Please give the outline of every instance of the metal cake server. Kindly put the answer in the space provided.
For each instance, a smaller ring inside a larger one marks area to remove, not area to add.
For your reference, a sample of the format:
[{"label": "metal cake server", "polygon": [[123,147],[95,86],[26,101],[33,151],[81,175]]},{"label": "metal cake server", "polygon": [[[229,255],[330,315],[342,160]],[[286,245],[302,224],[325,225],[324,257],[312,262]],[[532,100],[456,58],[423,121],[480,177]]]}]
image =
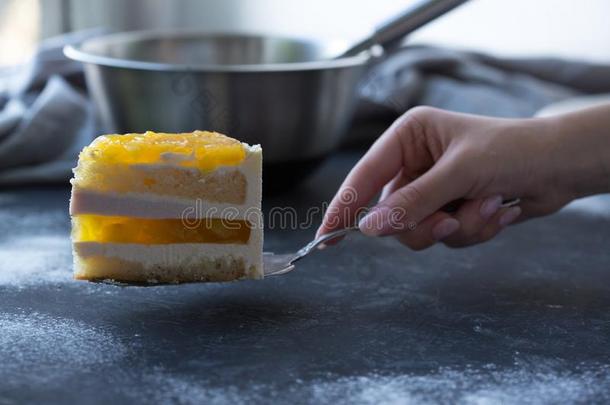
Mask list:
[{"label": "metal cake server", "polygon": [[357,226],[341,229],[321,236],[313,240],[299,250],[295,253],[275,254],[271,252],[263,252],[263,271],[265,277],[269,276],[280,275],[290,272],[295,268],[294,263],[301,259],[310,253],[317,247],[325,242],[344,235],[352,231],[357,231],[358,227]]},{"label": "metal cake server", "polygon": [[[341,229],[321,236],[313,240],[299,250],[295,253],[275,254],[272,252],[264,252],[263,257],[263,271],[265,277],[285,274],[295,269],[295,263],[312,252],[317,247],[327,241],[337,238],[353,231],[357,231],[360,229],[356,226]],[[461,199],[453,202],[442,208],[442,210],[449,213],[457,211],[460,204],[465,200]],[[500,207],[505,208],[511,207],[519,204],[521,200],[518,198],[503,201]]]}]

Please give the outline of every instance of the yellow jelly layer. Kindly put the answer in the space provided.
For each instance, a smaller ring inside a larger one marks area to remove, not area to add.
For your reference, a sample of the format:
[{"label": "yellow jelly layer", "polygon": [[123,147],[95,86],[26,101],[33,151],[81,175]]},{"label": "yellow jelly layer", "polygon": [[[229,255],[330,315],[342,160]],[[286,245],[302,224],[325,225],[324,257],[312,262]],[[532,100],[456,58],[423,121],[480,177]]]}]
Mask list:
[{"label": "yellow jelly layer", "polygon": [[246,244],[250,236],[250,226],[248,222],[243,220],[231,220],[211,218],[195,219],[184,221],[180,219],[153,219],[95,215],[80,215],[73,218],[72,237],[74,242],[128,243],[145,244],[206,243],[237,244]]},{"label": "yellow jelly layer", "polygon": [[157,133],[149,131],[142,134],[134,133],[122,135],[106,135],[98,137],[88,146],[83,149],[79,156],[79,164],[86,165],[95,163],[117,165],[148,164],[169,163],[186,167],[194,167],[204,171],[211,171],[220,166],[237,166],[245,159],[246,152],[241,142],[216,132],[198,131],[191,133]]}]

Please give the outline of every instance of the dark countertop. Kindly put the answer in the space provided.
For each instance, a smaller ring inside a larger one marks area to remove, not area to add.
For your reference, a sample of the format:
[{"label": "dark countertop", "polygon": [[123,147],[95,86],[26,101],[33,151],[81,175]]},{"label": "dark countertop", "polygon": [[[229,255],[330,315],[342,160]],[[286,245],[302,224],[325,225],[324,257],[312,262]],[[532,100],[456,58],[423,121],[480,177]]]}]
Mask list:
[{"label": "dark countertop", "polygon": [[[14,188],[0,192],[0,404],[30,402],[146,403],[155,402],[200,403],[300,402],[335,403],[419,402],[470,403],[610,401],[610,203],[606,196],[580,203],[556,215],[511,228],[491,243],[463,250],[450,250],[440,246],[418,253],[410,252],[390,239],[370,239],[354,234],[344,243],[303,260],[295,272],[263,281],[136,288],[127,288],[72,281],[67,206],[68,188]],[[301,221],[307,209],[327,201],[357,156],[345,152],[324,164],[321,170],[294,192],[265,200],[265,207],[294,206]],[[265,244],[267,250],[286,251],[299,247],[313,235],[315,227],[293,231],[268,229]]]}]

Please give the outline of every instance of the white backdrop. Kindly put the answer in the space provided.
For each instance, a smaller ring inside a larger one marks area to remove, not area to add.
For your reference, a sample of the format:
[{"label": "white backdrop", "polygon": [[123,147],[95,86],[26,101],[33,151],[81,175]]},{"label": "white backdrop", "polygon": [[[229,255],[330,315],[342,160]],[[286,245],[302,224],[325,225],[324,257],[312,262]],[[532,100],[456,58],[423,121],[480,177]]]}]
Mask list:
[{"label": "white backdrop", "polygon": [[[182,27],[212,30],[241,30],[346,39],[355,39],[366,34],[378,23],[402,8],[411,0],[0,0],[0,65],[22,60],[34,49],[38,36],[49,36],[67,29],[106,26],[120,30]],[[610,61],[610,0],[471,0],[470,2],[414,34],[411,41],[433,43],[508,55],[550,55]]]},{"label": "white backdrop", "polygon": [[[430,42],[460,47],[481,49],[489,52],[516,55],[547,54],[610,61],[610,0],[473,0],[417,32],[411,39],[417,42]],[[299,32],[312,35],[358,37],[385,18],[403,7],[405,0],[376,0],[372,1],[328,0],[291,1],[273,0],[241,0],[241,14],[245,17],[242,23],[253,28],[266,27],[277,32]]]}]

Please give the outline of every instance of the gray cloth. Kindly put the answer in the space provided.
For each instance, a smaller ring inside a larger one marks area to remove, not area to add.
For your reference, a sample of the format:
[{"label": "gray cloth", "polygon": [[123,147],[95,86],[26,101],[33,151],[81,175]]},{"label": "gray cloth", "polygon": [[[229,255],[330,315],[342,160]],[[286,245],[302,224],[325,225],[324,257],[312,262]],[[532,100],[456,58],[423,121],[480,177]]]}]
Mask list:
[{"label": "gray cloth", "polygon": [[[355,127],[370,137],[378,135],[382,129],[400,114],[415,105],[429,105],[458,111],[505,117],[528,117],[547,104],[583,94],[610,92],[610,66],[546,59],[499,59],[479,54],[420,46],[405,48],[394,53],[371,68],[360,87],[360,103],[356,116]],[[88,31],[70,34],[44,42],[35,56],[28,65],[17,71],[0,71],[0,172],[0,185],[39,182],[64,182],[69,179],[79,150],[97,134],[92,106],[85,92],[82,65],[64,58],[61,48],[66,44],[79,42],[101,31]]]},{"label": "gray cloth", "polygon": [[427,105],[454,111],[500,117],[530,117],[547,105],[570,98],[589,94],[610,93],[610,65],[587,63],[548,58],[515,59],[497,58],[482,54],[422,46],[411,46],[402,49],[383,59],[370,69],[360,88],[361,100],[353,127],[354,132],[376,134],[409,108],[419,105]]},{"label": "gray cloth", "polygon": [[93,110],[84,90],[84,80],[81,64],[65,58],[62,52],[63,45],[79,42],[91,36],[99,34],[99,30],[79,32],[44,41],[30,63],[17,69],[6,69],[0,72],[0,86],[3,90],[0,94],[0,185],[26,183],[57,182],[69,179],[80,149],[91,141],[95,132]]}]

